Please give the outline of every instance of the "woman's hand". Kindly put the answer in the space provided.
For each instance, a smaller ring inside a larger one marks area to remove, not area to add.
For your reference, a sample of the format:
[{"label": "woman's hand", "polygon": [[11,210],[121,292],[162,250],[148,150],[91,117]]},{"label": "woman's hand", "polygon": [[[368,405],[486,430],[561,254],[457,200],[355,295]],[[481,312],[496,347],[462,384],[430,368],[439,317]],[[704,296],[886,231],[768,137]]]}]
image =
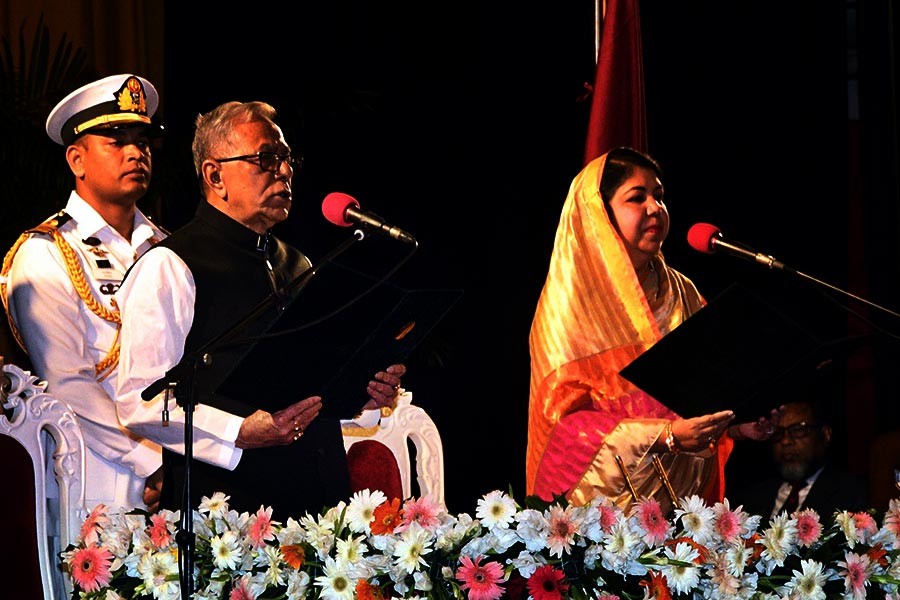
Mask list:
[{"label": "woman's hand", "polygon": [[736,440],[743,440],[747,439],[757,441],[766,441],[772,436],[778,424],[780,417],[780,412],[783,406],[771,410],[769,416],[760,417],[756,422],[747,422],[731,426],[729,429],[729,435]]},{"label": "woman's hand", "polygon": [[677,419],[672,422],[671,430],[675,440],[675,448],[682,451],[691,452],[697,452],[707,449],[718,440],[735,416],[732,411],[728,410],[688,419]]}]

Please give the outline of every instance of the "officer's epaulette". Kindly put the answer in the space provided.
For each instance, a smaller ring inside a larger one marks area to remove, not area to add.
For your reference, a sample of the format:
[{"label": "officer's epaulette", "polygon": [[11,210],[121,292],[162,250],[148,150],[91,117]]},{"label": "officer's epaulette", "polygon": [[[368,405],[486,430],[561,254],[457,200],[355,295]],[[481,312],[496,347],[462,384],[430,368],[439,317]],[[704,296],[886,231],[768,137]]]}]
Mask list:
[{"label": "officer's epaulette", "polygon": [[26,231],[25,233],[32,233],[49,234],[53,231],[61,227],[73,217],[69,216],[65,211],[61,211],[36,226]]}]

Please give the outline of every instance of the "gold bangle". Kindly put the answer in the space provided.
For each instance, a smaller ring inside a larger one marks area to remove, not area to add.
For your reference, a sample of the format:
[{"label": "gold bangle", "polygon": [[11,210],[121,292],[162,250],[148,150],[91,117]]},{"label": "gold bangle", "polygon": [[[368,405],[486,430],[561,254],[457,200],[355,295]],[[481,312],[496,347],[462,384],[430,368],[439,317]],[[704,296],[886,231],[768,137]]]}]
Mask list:
[{"label": "gold bangle", "polygon": [[672,423],[671,421],[666,424],[664,431],[664,441],[669,452],[673,454],[676,454],[680,452],[677,442],[672,430]]}]

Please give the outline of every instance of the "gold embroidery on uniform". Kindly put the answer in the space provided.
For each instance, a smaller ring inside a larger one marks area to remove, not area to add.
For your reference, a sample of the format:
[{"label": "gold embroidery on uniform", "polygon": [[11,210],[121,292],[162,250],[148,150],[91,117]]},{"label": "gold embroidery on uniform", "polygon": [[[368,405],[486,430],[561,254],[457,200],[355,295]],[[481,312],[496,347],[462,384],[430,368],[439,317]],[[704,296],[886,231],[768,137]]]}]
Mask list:
[{"label": "gold embroidery on uniform", "polygon": [[119,337],[121,326],[120,312],[117,308],[111,311],[104,306],[95,298],[85,278],[84,272],[73,249],[58,231],[57,216],[53,216],[36,228],[22,233],[5,256],[0,274],[3,278],[0,288],[0,294],[14,338],[20,347],[27,353],[24,343],[8,309],[7,285],[6,278],[14,257],[20,246],[36,232],[51,235],[64,260],[71,281],[79,296],[93,313],[104,320],[116,324],[116,333],[112,347],[104,358],[95,365],[95,374],[98,381],[103,381],[118,363],[120,350]]}]

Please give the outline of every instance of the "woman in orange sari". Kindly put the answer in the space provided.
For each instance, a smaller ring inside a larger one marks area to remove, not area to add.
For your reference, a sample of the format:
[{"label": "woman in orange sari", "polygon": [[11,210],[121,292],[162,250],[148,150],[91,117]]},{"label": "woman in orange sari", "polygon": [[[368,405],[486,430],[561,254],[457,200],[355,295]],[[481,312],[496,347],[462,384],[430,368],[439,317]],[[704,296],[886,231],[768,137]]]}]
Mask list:
[{"label": "woman in orange sari", "polygon": [[618,375],[620,370],[706,303],[690,279],[667,265],[660,249],[670,229],[659,165],[653,159],[630,148],[618,148],[588,163],[573,181],[562,212],[549,269],[530,332],[531,376],[526,476],[527,492],[548,500],[563,493],[572,504],[584,504],[597,495],[607,496],[626,509],[636,498],[655,497],[663,507],[672,507],[665,486],[653,462],[658,457],[676,497],[697,494],[711,502],[724,498],[723,470],[736,438],[766,439],[768,427],[766,421],[730,426],[735,414],[727,410],[686,420]]}]

